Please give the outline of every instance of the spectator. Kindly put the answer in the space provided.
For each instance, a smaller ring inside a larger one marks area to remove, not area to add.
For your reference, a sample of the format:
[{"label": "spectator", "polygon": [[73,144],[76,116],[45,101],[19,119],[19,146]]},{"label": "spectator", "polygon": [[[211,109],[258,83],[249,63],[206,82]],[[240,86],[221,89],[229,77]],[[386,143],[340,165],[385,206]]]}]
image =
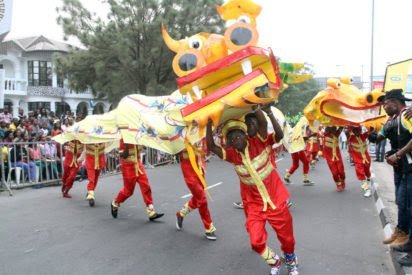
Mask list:
[{"label": "spectator", "polygon": [[47,113],[47,110],[45,108],[41,108],[39,119],[39,123],[42,127],[43,126],[45,122],[46,124],[46,128],[49,128],[49,117]]},{"label": "spectator", "polygon": [[4,121],[9,124],[11,123],[12,119],[12,114],[9,113],[9,108],[6,106],[5,106],[2,113],[0,113],[0,121]]},{"label": "spectator", "polygon": [[42,136],[40,134],[41,131],[38,120],[39,119],[35,118],[33,119],[32,128],[32,134],[37,137],[38,137]]},{"label": "spectator", "polygon": [[41,130],[43,134],[44,135],[48,136],[49,135],[48,122],[44,121],[43,122],[41,125],[40,131]]},{"label": "spectator", "polygon": [[54,124],[53,130],[51,132],[51,136],[55,136],[61,134],[62,132],[61,128],[61,124],[59,120],[56,120]]},{"label": "spectator", "polygon": [[70,127],[69,122],[69,118],[65,118],[63,122],[63,126],[62,124],[61,127],[62,131],[66,131],[67,128]]},{"label": "spectator", "polygon": [[11,166],[14,167],[22,167],[24,171],[25,174],[29,176],[29,181],[34,181],[35,179],[35,163],[31,161],[28,161],[28,152],[25,148],[20,145],[14,145],[10,151],[10,156]]},{"label": "spectator", "polygon": [[382,139],[381,141],[376,143],[376,157],[375,161],[379,162],[383,162],[384,161],[385,151],[386,143],[386,139]]},{"label": "spectator", "polygon": [[13,132],[15,132],[20,123],[19,119],[17,118],[13,118],[11,124],[10,122],[9,129]]},{"label": "spectator", "polygon": [[341,143],[341,150],[348,149],[347,138],[347,133],[344,131],[342,131],[339,137],[339,139]]},{"label": "spectator", "polygon": [[1,121],[0,124],[0,137],[2,140],[6,137],[6,133],[8,130],[8,129],[6,125],[7,125],[5,121]]},{"label": "spectator", "polygon": [[57,162],[61,160],[57,157],[57,151],[55,143],[51,141],[50,137],[46,136],[48,135],[43,134],[41,137],[41,142],[44,142],[44,144],[41,144],[40,150],[41,156],[41,158],[44,158],[48,167],[50,165],[51,170],[55,176],[55,178],[58,178],[59,174],[58,175]]},{"label": "spectator", "polygon": [[19,108],[19,112],[18,117],[20,121],[22,121],[26,119],[28,117],[24,115],[24,110],[21,108]]},{"label": "spectator", "polygon": [[21,139],[22,133],[20,129],[17,129],[14,133],[14,137],[13,142],[19,142],[23,141]]},{"label": "spectator", "polygon": [[5,134],[5,138],[3,142],[6,143],[13,143],[14,137],[14,136],[13,132],[9,131],[8,130]]}]

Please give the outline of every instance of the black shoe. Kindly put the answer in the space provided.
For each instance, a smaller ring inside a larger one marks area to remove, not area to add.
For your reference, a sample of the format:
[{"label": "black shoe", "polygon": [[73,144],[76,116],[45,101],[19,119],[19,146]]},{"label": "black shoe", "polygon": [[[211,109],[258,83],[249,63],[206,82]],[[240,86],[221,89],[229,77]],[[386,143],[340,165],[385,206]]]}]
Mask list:
[{"label": "black shoe", "polygon": [[89,199],[91,200],[87,200],[89,201],[89,205],[90,207],[94,207],[95,203],[95,200],[93,199]]},{"label": "black shoe", "polygon": [[155,220],[164,216],[164,213],[158,213],[156,212],[153,216],[149,217],[150,222],[151,221],[155,221]]},{"label": "black shoe", "polygon": [[412,266],[412,256],[411,254],[407,254],[407,255],[398,260],[398,263],[403,266],[408,266],[408,267]]},{"label": "black shoe", "polygon": [[400,246],[394,247],[393,248],[394,251],[403,252],[412,252],[412,242],[409,242],[405,244]]},{"label": "black shoe", "polygon": [[176,228],[179,230],[181,230],[183,226],[183,220],[184,218],[179,215],[181,214],[177,213],[176,216]]},{"label": "black shoe", "polygon": [[211,240],[216,241],[217,238],[215,232],[206,232],[205,235],[208,240]]},{"label": "black shoe", "polygon": [[118,214],[118,207],[113,206],[113,203],[111,203],[111,213],[113,218],[117,218]]},{"label": "black shoe", "polygon": [[243,202],[239,201],[241,202],[233,202],[234,207],[238,209],[244,209]]}]

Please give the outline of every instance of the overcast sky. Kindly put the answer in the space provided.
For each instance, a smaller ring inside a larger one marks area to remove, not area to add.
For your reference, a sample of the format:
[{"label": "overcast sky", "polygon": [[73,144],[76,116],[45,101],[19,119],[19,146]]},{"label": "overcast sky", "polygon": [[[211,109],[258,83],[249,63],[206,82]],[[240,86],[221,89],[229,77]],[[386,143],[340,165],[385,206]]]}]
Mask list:
[{"label": "overcast sky", "polygon": [[[372,0],[254,0],[263,6],[262,14],[258,18],[258,29],[260,37],[260,46],[271,46],[276,56],[280,56],[283,61],[300,62],[307,62],[313,64],[317,75],[337,76],[342,75],[363,75],[366,82],[369,77],[370,69]],[[375,51],[374,68],[375,74],[384,74],[386,64],[412,58],[412,0],[375,0]],[[42,35],[56,40],[63,41],[62,29],[56,23],[56,7],[62,4],[61,0],[13,0],[13,10],[12,29],[6,39],[44,34]],[[81,0],[84,6],[101,15],[105,10],[99,0]]]}]

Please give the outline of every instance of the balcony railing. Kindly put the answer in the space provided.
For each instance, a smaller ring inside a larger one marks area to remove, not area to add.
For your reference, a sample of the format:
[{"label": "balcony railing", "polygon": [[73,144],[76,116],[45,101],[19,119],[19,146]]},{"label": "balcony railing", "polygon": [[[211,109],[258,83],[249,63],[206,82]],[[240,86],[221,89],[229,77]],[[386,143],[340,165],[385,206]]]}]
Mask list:
[{"label": "balcony railing", "polygon": [[6,92],[15,91],[26,91],[27,87],[27,81],[22,79],[20,79],[6,78],[4,81],[4,89]]}]

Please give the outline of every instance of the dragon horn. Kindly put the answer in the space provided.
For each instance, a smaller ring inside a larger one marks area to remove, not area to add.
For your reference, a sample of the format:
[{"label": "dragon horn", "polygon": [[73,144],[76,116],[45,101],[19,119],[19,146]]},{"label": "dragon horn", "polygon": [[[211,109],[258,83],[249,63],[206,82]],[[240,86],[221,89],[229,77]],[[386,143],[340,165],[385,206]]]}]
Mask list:
[{"label": "dragon horn", "polygon": [[215,4],[215,7],[220,16],[223,18],[223,14],[224,12],[222,7],[217,4]]},{"label": "dragon horn", "polygon": [[171,38],[169,34],[168,34],[164,25],[163,23],[162,26],[162,36],[168,48],[172,51],[176,53],[179,51],[180,46],[180,42]]}]

